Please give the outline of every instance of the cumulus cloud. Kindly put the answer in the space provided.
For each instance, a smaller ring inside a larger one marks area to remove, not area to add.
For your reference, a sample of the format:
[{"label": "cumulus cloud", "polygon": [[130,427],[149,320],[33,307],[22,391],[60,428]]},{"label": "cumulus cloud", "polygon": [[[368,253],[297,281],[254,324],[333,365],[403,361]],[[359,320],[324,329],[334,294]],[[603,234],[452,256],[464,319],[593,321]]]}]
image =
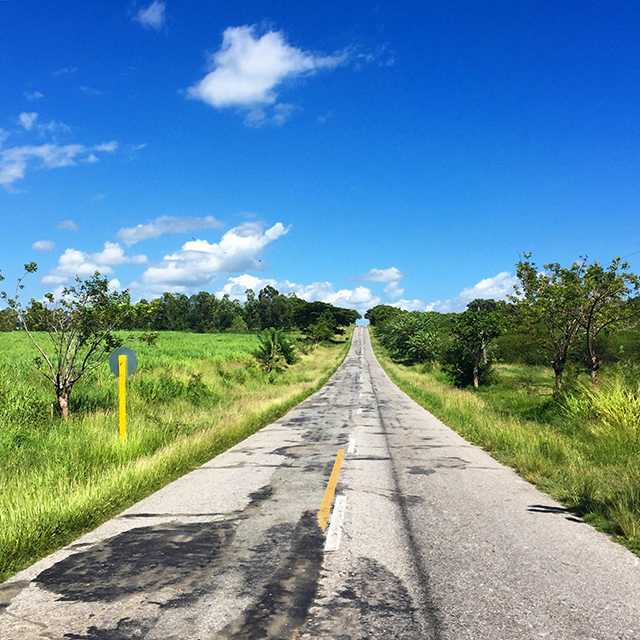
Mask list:
[{"label": "cumulus cloud", "polygon": [[144,8],[140,9],[133,19],[145,27],[159,30],[164,25],[166,18],[165,12],[166,10],[166,3],[155,0],[150,5]]},{"label": "cumulus cloud", "polygon": [[139,283],[133,283],[131,288],[140,288],[150,295],[164,291],[191,292],[210,285],[222,273],[230,273],[248,270],[260,270],[265,267],[259,258],[265,246],[288,232],[287,228],[279,222],[265,231],[259,222],[247,222],[226,232],[218,243],[211,244],[205,240],[200,239],[186,242],[180,250],[168,255],[159,263],[148,268],[144,273]]},{"label": "cumulus cloud", "polygon": [[268,285],[273,287],[283,294],[295,293],[297,297],[309,301],[320,301],[348,308],[353,308],[363,313],[368,309],[380,303],[381,299],[373,294],[369,288],[363,286],[359,286],[353,289],[341,289],[336,291],[331,282],[316,282],[306,285],[292,282],[288,280],[278,281],[274,279],[261,278],[248,274],[244,274],[239,276],[229,277],[225,285],[215,294],[220,297],[227,293],[232,299],[245,300],[245,289],[252,289],[256,292]]},{"label": "cumulus cloud", "polygon": [[22,112],[19,116],[19,123],[23,126],[25,130],[30,131],[35,123],[38,116],[37,112]]},{"label": "cumulus cloud", "polygon": [[162,216],[145,224],[139,224],[135,227],[129,228],[121,228],[115,236],[129,246],[138,242],[159,237],[164,234],[171,233],[185,233],[205,228],[219,228],[224,224],[211,216],[202,218],[192,217],[182,217]]},{"label": "cumulus cloud", "polygon": [[391,306],[409,310],[436,311],[441,313],[458,312],[464,311],[468,303],[477,298],[500,300],[506,299],[509,294],[513,293],[514,286],[518,281],[517,277],[505,271],[500,273],[493,277],[483,279],[473,286],[463,289],[458,296],[443,301],[439,300],[429,303],[424,303],[419,300],[399,300]]},{"label": "cumulus cloud", "polygon": [[76,160],[85,161],[94,152],[113,152],[117,147],[117,143],[112,142],[92,147],[79,144],[60,145],[49,143],[37,146],[31,145],[8,148],[0,151],[0,184],[8,188],[16,181],[24,178],[27,170],[30,165],[36,168],[56,168],[73,166],[77,164]]},{"label": "cumulus cloud", "polygon": [[394,300],[401,297],[405,290],[399,284],[405,274],[395,267],[391,267],[387,269],[372,269],[367,273],[362,275],[361,277],[364,281],[386,283],[384,290],[390,300]]},{"label": "cumulus cloud", "polygon": [[76,277],[87,278],[99,270],[102,274],[111,275],[115,267],[125,263],[140,264],[146,264],[147,258],[143,255],[125,256],[122,247],[117,243],[105,242],[103,250],[98,253],[88,254],[84,252],[70,248],[66,249],[59,259],[58,266],[46,274],[42,279],[42,284],[63,284],[72,280]]},{"label": "cumulus cloud", "polygon": [[79,229],[78,225],[72,220],[64,220],[54,225],[58,229],[76,231]]},{"label": "cumulus cloud", "polygon": [[40,240],[32,243],[32,249],[39,251],[45,252],[53,250],[55,247],[55,242],[48,240]]},{"label": "cumulus cloud", "polygon": [[256,26],[229,27],[224,31],[222,47],[209,57],[210,72],[199,82],[187,90],[187,96],[201,100],[217,108],[238,107],[248,112],[246,123],[254,126],[267,120],[266,106],[271,107],[274,121],[281,125],[290,115],[295,106],[286,104],[277,104],[276,88],[286,81],[300,76],[313,74],[322,69],[332,69],[346,62],[350,55],[349,51],[342,51],[326,56],[306,52],[288,44],[283,33],[278,31],[270,31],[261,36],[256,35]]},{"label": "cumulus cloud", "polygon": [[41,99],[45,96],[39,91],[35,91],[31,92],[25,91],[23,95],[27,100],[32,101],[36,101]]}]

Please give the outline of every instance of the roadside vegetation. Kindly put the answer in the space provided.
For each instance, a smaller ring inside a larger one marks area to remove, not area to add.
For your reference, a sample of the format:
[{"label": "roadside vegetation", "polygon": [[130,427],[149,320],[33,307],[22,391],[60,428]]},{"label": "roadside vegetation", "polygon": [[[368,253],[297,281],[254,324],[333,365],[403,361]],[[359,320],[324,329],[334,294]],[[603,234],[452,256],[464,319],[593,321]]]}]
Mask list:
[{"label": "roadside vegetation", "polygon": [[[553,264],[539,270],[527,257],[518,266],[521,288],[509,303],[475,299],[459,314],[406,312],[382,305],[369,311],[374,349],[391,379],[414,399],[471,442],[482,447],[597,528],[609,533],[640,556],[640,330],[638,322],[637,278],[617,259],[607,269],[581,261],[567,270]],[[428,334],[430,347],[419,354],[412,346],[420,332]]]},{"label": "roadside vegetation", "polygon": [[[47,299],[22,306],[19,287],[14,297],[4,296],[7,306],[0,318],[0,410],[0,581],[88,531],[152,492],[217,455],[278,418],[324,384],[346,356],[357,312],[280,295],[274,288],[249,296],[245,305],[205,293],[188,298],[167,294],[151,303],[130,304],[127,292],[116,294],[109,292],[106,280],[98,274],[80,282],[61,300]],[[121,444],[118,431],[118,380],[110,371],[105,358],[116,344],[132,347],[138,356],[138,370],[127,380],[127,440]],[[322,318],[331,320],[332,331],[309,337],[308,327]],[[222,323],[217,315],[230,306],[236,311]],[[74,383],[61,395],[60,377]],[[177,313],[175,305],[187,301]],[[36,271],[31,263],[25,273]],[[183,331],[166,330],[176,325]],[[88,353],[87,366],[80,363]]]}]

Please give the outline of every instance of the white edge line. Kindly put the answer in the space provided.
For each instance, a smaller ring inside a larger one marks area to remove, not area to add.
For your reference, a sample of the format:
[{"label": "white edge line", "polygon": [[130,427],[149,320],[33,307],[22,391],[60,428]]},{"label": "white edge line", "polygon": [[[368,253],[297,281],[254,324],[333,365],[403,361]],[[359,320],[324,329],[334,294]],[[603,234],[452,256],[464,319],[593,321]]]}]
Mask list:
[{"label": "white edge line", "polygon": [[349,454],[353,454],[355,451],[356,444],[356,440],[354,436],[350,434],[347,452]]},{"label": "white edge line", "polygon": [[342,495],[336,497],[334,507],[331,516],[329,528],[324,548],[325,551],[334,551],[338,549],[340,544],[342,528],[346,507],[346,496]]}]

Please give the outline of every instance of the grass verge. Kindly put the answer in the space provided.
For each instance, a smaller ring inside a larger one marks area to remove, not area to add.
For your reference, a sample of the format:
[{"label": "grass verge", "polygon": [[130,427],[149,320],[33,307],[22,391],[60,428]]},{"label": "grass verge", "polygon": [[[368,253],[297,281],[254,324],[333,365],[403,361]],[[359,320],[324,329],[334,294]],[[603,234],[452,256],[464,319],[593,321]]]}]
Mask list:
[{"label": "grass verge", "polygon": [[560,398],[553,395],[553,377],[541,367],[498,366],[497,384],[478,392],[457,389],[447,384],[438,372],[425,372],[420,366],[408,367],[394,363],[372,335],[373,348],[378,360],[394,383],[417,402],[470,442],[480,446],[501,462],[514,468],[518,473],[600,530],[612,535],[614,539],[640,556],[640,473],[638,437],[640,410],[638,392],[620,391],[620,381],[613,380],[596,393],[584,386]]},{"label": "grass verge", "polygon": [[105,366],[77,386],[70,419],[66,424],[49,416],[50,391],[29,364],[28,347],[20,341],[25,336],[0,334],[0,429],[0,582],[90,530],[146,496],[222,452],[278,418],[322,386],[342,362],[350,345],[350,333],[343,342],[314,349],[280,375],[264,375],[253,362],[250,353],[257,344],[255,336],[162,334],[156,348],[135,344],[141,367],[130,380],[127,443],[120,445],[117,428],[117,381]]}]

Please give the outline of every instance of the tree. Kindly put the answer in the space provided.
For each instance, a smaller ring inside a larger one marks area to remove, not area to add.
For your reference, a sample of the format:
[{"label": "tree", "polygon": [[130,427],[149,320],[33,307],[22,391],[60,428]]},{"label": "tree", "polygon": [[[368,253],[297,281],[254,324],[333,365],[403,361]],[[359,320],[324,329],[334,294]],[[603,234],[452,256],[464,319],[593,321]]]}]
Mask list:
[{"label": "tree", "polygon": [[[108,279],[97,272],[87,280],[76,279],[76,284],[63,290],[57,302],[52,294],[46,294],[47,305],[32,300],[29,309],[24,309],[19,300],[25,276],[38,270],[36,263],[25,264],[25,274],[18,280],[15,297],[11,299],[4,290],[0,295],[16,313],[20,323],[40,355],[36,360],[36,365],[41,374],[53,384],[61,416],[65,421],[68,417],[69,398],[74,385],[83,375],[96,368],[105,360],[113,349],[122,342],[112,334],[122,321],[122,308],[130,303],[128,291],[121,292],[110,291]],[[47,333],[50,345],[43,345],[41,338],[32,332],[36,329]]]},{"label": "tree", "polygon": [[609,267],[603,268],[597,261],[588,266],[586,258],[580,263],[574,266],[580,278],[581,290],[580,302],[577,307],[576,319],[584,333],[586,366],[593,384],[598,386],[598,371],[602,361],[597,351],[597,337],[617,325],[628,323],[637,317],[638,311],[635,305],[629,304],[629,294],[640,289],[640,278],[629,271],[631,265],[622,262],[620,257],[615,257]]},{"label": "tree", "polygon": [[504,320],[495,301],[477,299],[467,304],[467,310],[457,316],[452,329],[454,342],[444,355],[444,368],[453,378],[456,386],[465,387],[472,383],[476,389],[482,383],[488,382],[491,371],[491,365],[489,349],[493,340],[504,332]]},{"label": "tree", "polygon": [[297,360],[297,356],[294,348],[282,330],[271,327],[266,329],[258,335],[260,344],[253,354],[258,361],[263,370],[268,373],[282,371],[289,364],[294,364]]},{"label": "tree", "polygon": [[530,261],[531,253],[524,253],[524,259],[518,262],[516,271],[519,283],[515,288],[515,294],[509,297],[516,305],[518,321],[522,330],[546,353],[555,375],[555,383],[557,390],[562,388],[563,374],[571,351],[580,331],[580,322],[576,314],[581,296],[581,278],[577,263],[568,269],[562,267],[557,263],[544,264],[543,271],[539,271],[535,263]]},{"label": "tree", "polygon": [[307,336],[314,342],[314,346],[317,346],[319,342],[332,340],[337,330],[337,324],[333,316],[330,312],[326,311],[321,314],[316,323],[309,324],[304,331]]}]

